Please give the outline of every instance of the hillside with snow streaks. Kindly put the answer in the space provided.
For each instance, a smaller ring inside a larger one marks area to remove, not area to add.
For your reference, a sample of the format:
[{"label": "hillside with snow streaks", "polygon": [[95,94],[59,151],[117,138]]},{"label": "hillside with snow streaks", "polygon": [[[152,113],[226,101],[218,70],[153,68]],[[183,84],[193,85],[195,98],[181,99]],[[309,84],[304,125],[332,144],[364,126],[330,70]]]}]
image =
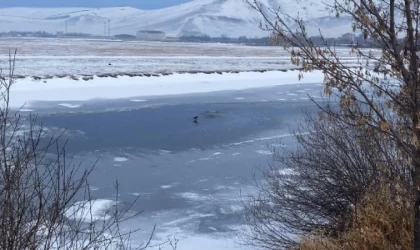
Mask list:
[{"label": "hillside with snow streaks", "polygon": [[[87,33],[97,35],[102,35],[107,32],[104,24],[110,21],[111,34],[134,34],[139,30],[158,30],[166,32],[170,36],[193,35],[208,35],[214,37],[226,36],[231,37],[245,36],[250,37],[261,37],[269,35],[266,31],[261,30],[258,26],[262,19],[261,15],[254,10],[245,0],[194,0],[190,2],[167,8],[152,10],[142,10],[130,7],[95,8],[6,8],[0,9],[0,32],[17,31],[44,31],[52,33],[64,32],[67,25],[67,32]],[[279,10],[281,15],[299,16],[308,22],[310,32],[316,34],[319,28],[323,29],[327,36],[338,36],[351,30],[350,21],[345,18],[338,19],[325,10],[324,1],[312,0],[258,0],[264,10]]]}]

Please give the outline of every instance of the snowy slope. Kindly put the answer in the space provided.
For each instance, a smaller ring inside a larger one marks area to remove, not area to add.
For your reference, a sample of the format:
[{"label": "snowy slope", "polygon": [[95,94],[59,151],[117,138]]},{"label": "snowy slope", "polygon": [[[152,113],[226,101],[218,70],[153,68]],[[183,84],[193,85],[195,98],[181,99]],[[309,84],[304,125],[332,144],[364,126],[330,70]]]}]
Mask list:
[{"label": "snowy slope", "polygon": [[[123,33],[132,34],[139,30],[147,29],[165,31],[169,36],[190,35],[208,35],[214,37],[225,35],[231,37],[245,36],[250,37],[259,37],[266,36],[267,32],[260,30],[258,25],[263,18],[244,0],[194,0],[190,2],[163,9],[145,11],[129,7],[100,8],[102,9],[84,8],[13,8],[0,9],[0,31],[45,31],[54,33],[64,30],[67,22],[67,32],[79,32],[100,35],[104,34],[104,23],[111,21],[111,34],[119,34]],[[325,9],[324,4],[318,0],[258,0],[264,10],[272,9],[279,10],[282,15],[298,16],[308,21],[315,32],[320,28],[324,29],[334,37],[350,31],[350,23],[346,20],[337,22]]]}]

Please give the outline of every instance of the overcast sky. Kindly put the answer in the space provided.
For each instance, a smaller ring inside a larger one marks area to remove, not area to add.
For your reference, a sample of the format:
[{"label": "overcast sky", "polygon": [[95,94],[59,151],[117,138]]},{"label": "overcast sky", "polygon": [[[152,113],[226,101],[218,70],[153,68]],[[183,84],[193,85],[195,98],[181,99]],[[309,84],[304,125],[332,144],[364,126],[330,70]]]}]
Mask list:
[{"label": "overcast sky", "polygon": [[151,9],[167,7],[190,1],[192,0],[0,0],[0,8],[7,7],[98,7],[121,6],[130,6],[139,8],[144,9]]}]

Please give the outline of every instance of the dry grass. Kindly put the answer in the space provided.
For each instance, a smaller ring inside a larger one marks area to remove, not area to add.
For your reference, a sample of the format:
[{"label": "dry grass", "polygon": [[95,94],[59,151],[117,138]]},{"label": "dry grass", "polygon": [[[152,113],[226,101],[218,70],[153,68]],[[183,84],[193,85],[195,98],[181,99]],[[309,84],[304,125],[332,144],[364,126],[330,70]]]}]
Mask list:
[{"label": "dry grass", "polygon": [[413,221],[413,207],[408,195],[396,195],[389,186],[384,185],[369,192],[355,208],[355,216],[351,227],[338,239],[320,236],[320,233],[315,233],[307,236],[301,241],[300,250],[396,250],[405,250],[412,249]]}]

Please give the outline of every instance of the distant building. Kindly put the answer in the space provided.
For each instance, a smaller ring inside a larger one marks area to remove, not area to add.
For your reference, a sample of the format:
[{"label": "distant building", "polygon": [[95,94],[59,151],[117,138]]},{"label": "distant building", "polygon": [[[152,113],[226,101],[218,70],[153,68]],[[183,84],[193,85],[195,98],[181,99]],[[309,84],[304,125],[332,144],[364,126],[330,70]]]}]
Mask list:
[{"label": "distant building", "polygon": [[161,31],[146,30],[142,30],[137,32],[137,39],[151,41],[160,41],[165,39],[166,35],[165,33]]},{"label": "distant building", "polygon": [[350,42],[354,42],[356,37],[356,35],[352,33],[346,33],[342,35],[341,38],[343,40],[349,41]]},{"label": "distant building", "polygon": [[133,35],[127,34],[117,34],[119,35],[114,35],[114,38],[124,40],[135,40],[137,37]]}]

